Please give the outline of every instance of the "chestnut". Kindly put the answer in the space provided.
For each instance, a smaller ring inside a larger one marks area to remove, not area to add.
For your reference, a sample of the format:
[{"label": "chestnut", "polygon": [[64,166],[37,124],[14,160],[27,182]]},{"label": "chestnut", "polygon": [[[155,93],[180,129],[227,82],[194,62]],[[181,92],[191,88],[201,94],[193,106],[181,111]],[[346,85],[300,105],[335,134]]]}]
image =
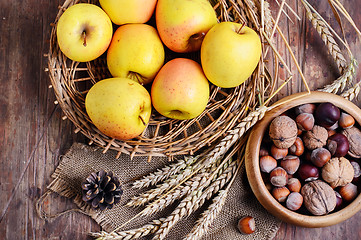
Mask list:
[{"label": "chestnut", "polygon": [[345,129],[350,128],[355,124],[355,119],[350,115],[344,112],[342,112],[340,118],[338,122],[339,122],[339,126]]},{"label": "chestnut", "polygon": [[286,201],[287,198],[290,193],[289,189],[286,187],[277,187],[273,189],[272,192],[273,197],[279,202],[283,202]]},{"label": "chestnut", "polygon": [[291,155],[300,156],[304,153],[304,145],[302,139],[299,137],[297,137],[295,143],[289,148],[289,152]]},{"label": "chestnut", "polygon": [[304,163],[302,164],[301,164],[298,170],[298,174],[300,178],[300,179],[306,182],[317,180],[319,177],[319,169],[313,165],[312,164]]},{"label": "chestnut", "polygon": [[289,178],[287,185],[287,188],[292,192],[299,192],[301,188],[301,181],[300,183],[299,179],[295,178]]},{"label": "chestnut", "polygon": [[315,120],[313,115],[309,113],[302,113],[298,115],[295,120],[297,125],[300,130],[304,131],[308,131],[312,129],[314,125]]},{"label": "chestnut", "polygon": [[294,174],[298,169],[300,165],[300,159],[296,156],[289,155],[287,156],[281,160],[280,165],[288,174]]},{"label": "chestnut", "polygon": [[238,221],[238,227],[239,231],[243,234],[250,234],[254,232],[255,230],[255,221],[253,217],[249,216],[246,216],[242,218]]},{"label": "chestnut", "polygon": [[359,163],[353,160],[350,160],[350,162],[354,170],[354,177],[352,181],[354,183],[358,182],[359,178],[361,175],[361,168]]},{"label": "chestnut", "polygon": [[346,155],[348,153],[349,149],[349,143],[347,137],[341,133],[337,133],[328,138],[327,143],[327,147],[329,151],[330,151],[332,156],[337,157],[342,157]]},{"label": "chestnut", "polygon": [[272,185],[278,187],[282,187],[286,185],[288,181],[288,175],[286,171],[282,167],[278,167],[271,171],[270,176],[270,181]]},{"label": "chestnut", "polygon": [[277,167],[277,160],[271,156],[264,156],[260,158],[260,169],[262,172],[269,173],[275,168]]},{"label": "chestnut", "polygon": [[308,103],[300,105],[296,107],[295,108],[295,113],[298,115],[304,113],[308,113],[313,114],[316,108],[316,105],[312,103]]},{"label": "chestnut", "polygon": [[339,188],[338,191],[340,194],[343,200],[349,202],[355,199],[358,193],[358,190],[356,185],[352,183],[351,183],[346,184],[346,185]]},{"label": "chestnut", "polygon": [[303,196],[298,192],[293,192],[289,194],[286,201],[286,207],[291,210],[295,211],[301,208],[301,207],[303,203]]},{"label": "chestnut", "polygon": [[340,118],[340,109],[333,104],[329,102],[327,102],[319,104],[314,113],[315,120],[317,124],[326,128],[329,128],[335,124]]},{"label": "chestnut", "polygon": [[287,156],[288,154],[288,148],[282,149],[284,148],[279,148],[274,145],[272,145],[271,150],[271,154],[274,158],[278,160],[283,158]]},{"label": "chestnut", "polygon": [[331,155],[330,151],[324,148],[317,148],[313,150],[311,154],[311,161],[314,165],[318,167],[322,167],[331,159]]}]

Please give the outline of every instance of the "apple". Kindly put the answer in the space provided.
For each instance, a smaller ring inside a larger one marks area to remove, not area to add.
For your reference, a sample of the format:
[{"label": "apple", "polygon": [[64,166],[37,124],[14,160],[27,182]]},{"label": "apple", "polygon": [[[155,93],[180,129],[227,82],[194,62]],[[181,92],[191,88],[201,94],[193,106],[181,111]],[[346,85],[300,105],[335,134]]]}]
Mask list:
[{"label": "apple", "polygon": [[237,23],[227,22],[223,22],[214,26],[206,35],[202,44],[201,51],[201,63],[205,74],[210,82],[217,86],[225,88],[230,88],[235,87],[241,84],[249,78],[255,69],[260,59],[262,50],[260,38],[256,32],[250,28]]},{"label": "apple", "polygon": [[163,45],[155,28],[149,25],[143,24],[127,24],[119,27],[115,32],[107,53],[107,63],[109,71],[113,77],[124,77],[129,78],[142,84],[150,83],[154,78],[164,63],[165,54]]},{"label": "apple", "polygon": [[144,23],[148,21],[151,17],[154,11],[156,4],[157,0],[99,0],[99,2],[104,11],[107,13],[114,24],[121,25],[129,23]]},{"label": "apple", "polygon": [[86,112],[93,123],[101,132],[110,137],[122,140],[132,139],[141,134],[149,121],[151,114],[151,99],[149,93],[143,86],[138,83],[126,78],[110,78],[99,81],[91,87],[86,96],[85,102]]},{"label": "apple", "polygon": [[58,21],[56,30],[58,43],[61,50],[68,58],[74,61],[85,62],[93,60],[102,55],[107,49],[111,41],[113,32],[112,22],[106,13],[99,7],[93,4],[81,3],[70,6],[63,14],[62,14]]},{"label": "apple", "polygon": [[201,114],[205,109],[209,99],[210,92],[209,87],[209,83],[204,74],[200,65],[196,62],[192,60],[184,58],[176,58],[166,63],[161,69],[154,80],[151,89],[151,95],[153,106],[158,112],[164,116],[174,119],[184,120],[185,119],[191,119]]},{"label": "apple", "polygon": [[158,0],[156,8],[156,23],[159,34],[162,40],[167,47],[173,51],[181,53],[187,52],[191,52],[199,50],[204,37],[211,27],[217,24],[217,17],[215,12],[208,0],[191,0],[193,1],[185,0]]}]

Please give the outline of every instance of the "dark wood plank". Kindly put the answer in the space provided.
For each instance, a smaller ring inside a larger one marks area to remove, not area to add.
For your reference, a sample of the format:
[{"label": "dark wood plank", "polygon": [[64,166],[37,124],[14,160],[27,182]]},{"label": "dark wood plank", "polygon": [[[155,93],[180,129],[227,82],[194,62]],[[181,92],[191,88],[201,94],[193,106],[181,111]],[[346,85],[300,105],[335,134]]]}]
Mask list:
[{"label": "dark wood plank", "polygon": [[[54,19],[62,0],[51,1],[45,0],[32,0],[16,1],[0,0],[0,140],[0,191],[1,195],[0,208],[0,235],[2,239],[87,239],[87,232],[100,230],[97,224],[88,217],[77,213],[72,213],[53,220],[45,221],[38,218],[34,209],[34,202],[46,189],[51,180],[50,176],[58,164],[60,155],[75,141],[86,141],[83,137],[73,133],[73,125],[68,121],[60,120],[63,115],[60,109],[53,104],[55,98],[52,90],[48,88],[49,82],[48,75],[44,71],[46,60],[42,55],[48,51],[50,28],[50,24]],[[338,77],[338,73],[322,42],[307,20],[297,22],[293,16],[289,13],[295,24],[283,19],[280,25],[284,31],[312,89],[318,88]],[[306,229],[286,224],[282,225],[275,239],[361,239],[361,227],[359,223],[361,213],[357,213],[354,217],[340,224],[326,228]],[[75,207],[72,201],[53,195],[45,204],[45,209],[49,214]],[[297,92],[305,90],[294,66],[291,66],[296,78],[280,93],[278,98]],[[345,28],[350,45],[357,59],[361,61],[360,43],[351,27],[345,24]],[[361,28],[361,8],[356,0],[342,1],[357,24]],[[337,26],[326,1],[310,1],[333,26]],[[300,1],[290,0],[288,3],[304,18]],[[278,37],[277,45],[285,55],[287,50]],[[287,62],[291,63],[291,57],[284,55]],[[281,72],[280,79],[285,79],[285,72]],[[360,100],[355,101],[360,105]],[[361,75],[359,70],[358,79]]]}]

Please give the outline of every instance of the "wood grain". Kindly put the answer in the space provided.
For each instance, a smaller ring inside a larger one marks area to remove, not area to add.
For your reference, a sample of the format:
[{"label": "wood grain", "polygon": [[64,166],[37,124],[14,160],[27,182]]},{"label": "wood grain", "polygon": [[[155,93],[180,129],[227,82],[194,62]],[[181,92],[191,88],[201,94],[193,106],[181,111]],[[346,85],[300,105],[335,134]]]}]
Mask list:
[{"label": "wood grain", "polygon": [[[60,0],[28,0],[18,1],[0,0],[0,154],[1,158],[0,167],[0,235],[2,239],[87,239],[87,232],[100,230],[98,225],[88,217],[75,212],[52,220],[45,221],[38,218],[34,209],[34,202],[46,189],[51,180],[50,176],[58,164],[60,155],[75,141],[87,142],[83,137],[74,133],[73,125],[68,121],[63,121],[61,109],[53,104],[55,98],[52,90],[48,88],[49,82],[47,74],[44,70],[46,66],[46,59],[43,55],[48,52],[50,24],[55,18],[59,5],[64,2]],[[299,1],[289,0],[289,5],[298,11],[303,20],[298,22],[288,11],[293,23],[283,17],[280,24],[286,35],[312,89],[321,87],[336,77],[338,73],[322,42],[307,20],[304,20],[304,14]],[[274,239],[361,239],[360,212],[353,217],[342,223],[331,227],[312,229],[305,229],[284,223]],[[53,213],[76,207],[71,201],[57,196],[52,196],[45,204],[45,212]],[[277,96],[279,98],[305,89],[301,82],[294,65],[291,70],[295,72],[295,79]],[[361,26],[361,8],[358,0],[342,1],[360,28]],[[361,52],[360,43],[350,26],[345,24],[345,28],[350,45],[359,61]],[[332,12],[325,1],[310,1],[333,26],[337,25],[332,16]],[[286,49],[277,34],[277,46],[286,54]],[[287,63],[291,63],[290,57],[285,54]],[[285,72],[280,72],[280,79],[284,79]]]}]

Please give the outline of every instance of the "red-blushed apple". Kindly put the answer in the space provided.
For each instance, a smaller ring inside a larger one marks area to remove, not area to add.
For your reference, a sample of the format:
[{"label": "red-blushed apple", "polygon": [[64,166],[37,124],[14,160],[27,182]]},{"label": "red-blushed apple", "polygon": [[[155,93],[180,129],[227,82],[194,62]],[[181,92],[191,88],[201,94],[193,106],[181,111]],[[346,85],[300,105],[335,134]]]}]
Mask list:
[{"label": "red-blushed apple", "polygon": [[225,88],[230,88],[238,86],[248,79],[254,71],[259,62],[262,50],[260,38],[254,30],[238,23],[227,22],[223,22],[214,26],[207,34],[204,39],[201,49],[201,63],[205,74],[210,82],[217,86]]},{"label": "red-blushed apple", "polygon": [[217,17],[213,8],[208,0],[158,0],[156,8],[156,25],[162,40],[167,47],[173,51],[182,53],[185,52],[191,52],[199,50],[203,39],[209,29],[217,23]]},{"label": "red-blushed apple", "polygon": [[107,62],[108,68],[113,77],[126,77],[143,84],[150,83],[154,78],[164,63],[165,54],[163,45],[155,28],[146,24],[127,24],[119,27],[115,32],[107,53]]},{"label": "red-blushed apple", "polygon": [[112,22],[106,13],[99,7],[93,4],[81,3],[70,6],[63,14],[62,14],[58,21],[56,30],[58,43],[61,50],[69,59],[76,61],[83,62],[91,61],[102,55],[107,49],[111,41],[113,32]]},{"label": "red-blushed apple", "polygon": [[166,63],[160,70],[152,84],[151,91],[152,104],[157,111],[164,116],[174,119],[182,120],[195,118],[204,111],[208,103],[210,91],[209,88],[209,83],[204,74],[200,65],[196,62],[192,60],[184,58],[176,58]]},{"label": "red-blushed apple", "polygon": [[86,96],[85,103],[86,111],[92,122],[101,132],[110,137],[122,140],[133,139],[142,133],[148,124],[151,114],[151,99],[149,93],[143,86],[138,83],[126,78],[110,78],[99,81],[91,87]]},{"label": "red-blushed apple", "polygon": [[130,23],[146,23],[151,17],[155,9],[156,4],[158,0],[99,0],[100,5],[109,16],[113,23],[119,25]]}]

